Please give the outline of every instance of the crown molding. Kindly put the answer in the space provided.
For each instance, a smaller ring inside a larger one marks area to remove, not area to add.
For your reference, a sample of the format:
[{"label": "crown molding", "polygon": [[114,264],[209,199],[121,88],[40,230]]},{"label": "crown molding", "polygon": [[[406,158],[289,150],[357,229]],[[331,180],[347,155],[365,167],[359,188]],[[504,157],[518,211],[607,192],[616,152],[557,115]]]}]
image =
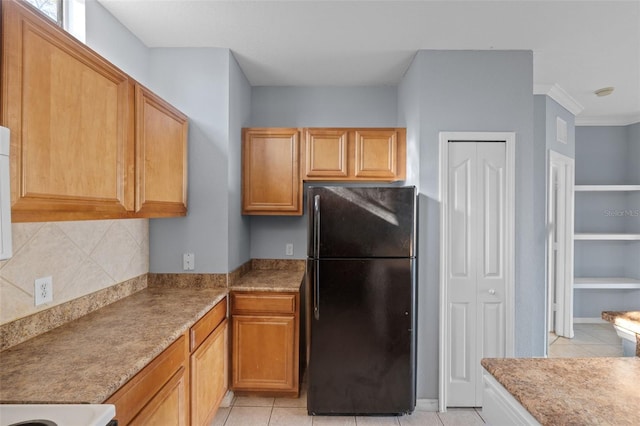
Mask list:
[{"label": "crown molding", "polygon": [[626,115],[606,116],[595,116],[575,117],[575,126],[625,126],[640,123],[640,113],[635,114]]},{"label": "crown molding", "polygon": [[575,116],[581,113],[585,109],[582,105],[557,84],[534,84],[533,91],[534,95],[547,95]]}]

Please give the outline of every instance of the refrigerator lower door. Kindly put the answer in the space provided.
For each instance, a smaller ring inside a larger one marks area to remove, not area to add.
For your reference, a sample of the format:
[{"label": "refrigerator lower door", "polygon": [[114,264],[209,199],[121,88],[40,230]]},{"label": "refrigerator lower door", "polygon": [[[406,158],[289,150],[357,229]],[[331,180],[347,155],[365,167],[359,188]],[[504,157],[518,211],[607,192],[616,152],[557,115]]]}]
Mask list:
[{"label": "refrigerator lower door", "polygon": [[413,412],[415,405],[415,289],[414,259],[395,259],[310,260],[308,277],[310,336],[310,353],[308,373],[308,395],[307,406],[309,414],[399,414]]}]

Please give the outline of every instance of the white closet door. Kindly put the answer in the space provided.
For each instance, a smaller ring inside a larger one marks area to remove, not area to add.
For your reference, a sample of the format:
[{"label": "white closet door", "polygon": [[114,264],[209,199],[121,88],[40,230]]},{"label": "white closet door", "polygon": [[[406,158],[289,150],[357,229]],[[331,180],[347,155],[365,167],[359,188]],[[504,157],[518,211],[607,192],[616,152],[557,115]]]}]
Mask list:
[{"label": "white closet door", "polygon": [[448,292],[448,309],[449,329],[447,333],[450,357],[448,365],[448,406],[482,406],[482,379],[480,360],[484,357],[505,357],[505,302],[506,278],[505,274],[506,192],[506,157],[505,144],[501,142],[449,142],[449,202],[447,235],[449,239]]}]

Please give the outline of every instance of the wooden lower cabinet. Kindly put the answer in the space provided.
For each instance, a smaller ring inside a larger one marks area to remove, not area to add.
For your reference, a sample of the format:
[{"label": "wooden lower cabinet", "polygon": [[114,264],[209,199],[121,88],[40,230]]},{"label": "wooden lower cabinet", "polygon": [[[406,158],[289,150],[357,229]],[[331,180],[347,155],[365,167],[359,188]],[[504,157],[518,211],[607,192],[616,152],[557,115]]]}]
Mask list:
[{"label": "wooden lower cabinet", "polygon": [[231,292],[232,330],[232,380],[231,387],[237,394],[275,394],[287,396],[299,396],[299,293],[240,292]]},{"label": "wooden lower cabinet", "polygon": [[181,368],[165,385],[130,423],[131,426],[144,425],[154,426],[157,425],[175,425],[186,426],[187,416],[187,408],[186,404],[187,392],[185,369]]},{"label": "wooden lower cabinet", "polygon": [[130,425],[169,426],[206,425],[211,423],[228,388],[228,341],[227,298],[224,298],[194,325],[109,398],[105,402],[116,406],[116,418],[120,426]]},{"label": "wooden lower cabinet", "polygon": [[191,356],[190,366],[191,370],[191,425],[209,425],[213,418],[228,388],[228,343],[227,320],[225,319]]}]

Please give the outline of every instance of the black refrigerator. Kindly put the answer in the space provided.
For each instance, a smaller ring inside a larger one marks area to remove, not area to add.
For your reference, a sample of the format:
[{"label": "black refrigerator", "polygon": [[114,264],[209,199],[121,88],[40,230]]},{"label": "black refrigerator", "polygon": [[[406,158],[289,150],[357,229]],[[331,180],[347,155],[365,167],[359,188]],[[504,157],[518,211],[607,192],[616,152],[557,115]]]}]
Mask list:
[{"label": "black refrigerator", "polygon": [[415,409],[416,381],[415,363],[416,357],[416,187],[367,187],[313,186],[308,188],[307,198],[309,217],[306,277],[308,380],[307,410],[310,415],[393,415],[409,413]]}]

